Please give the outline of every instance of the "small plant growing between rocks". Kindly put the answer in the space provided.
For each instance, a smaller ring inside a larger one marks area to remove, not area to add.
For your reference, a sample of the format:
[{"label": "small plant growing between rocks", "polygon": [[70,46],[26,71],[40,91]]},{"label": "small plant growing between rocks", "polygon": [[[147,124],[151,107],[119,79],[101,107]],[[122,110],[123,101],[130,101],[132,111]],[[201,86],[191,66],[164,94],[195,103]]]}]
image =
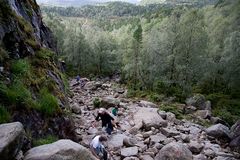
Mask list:
[{"label": "small plant growing between rocks", "polygon": [[177,107],[176,105],[172,104],[171,105],[161,104],[160,106],[160,110],[167,111],[165,112],[170,112],[174,113],[177,119],[183,119],[183,115],[182,111],[178,108]]},{"label": "small plant growing between rocks", "polygon": [[59,107],[58,103],[57,98],[50,93],[49,92],[46,88],[43,88],[40,92],[40,97],[39,101],[40,107],[40,111],[41,111],[45,114],[50,116],[54,114],[59,111]]},{"label": "small plant growing between rocks", "polygon": [[0,125],[2,123],[6,123],[10,121],[10,115],[6,108],[4,106],[0,105]]},{"label": "small plant growing between rocks", "polygon": [[101,101],[100,100],[99,98],[95,98],[93,101],[93,104],[95,108],[99,108],[100,106]]},{"label": "small plant growing between rocks", "polygon": [[56,136],[52,135],[48,135],[48,136],[34,140],[33,141],[33,145],[34,147],[46,144],[49,144],[54,142],[58,140],[58,138]]}]

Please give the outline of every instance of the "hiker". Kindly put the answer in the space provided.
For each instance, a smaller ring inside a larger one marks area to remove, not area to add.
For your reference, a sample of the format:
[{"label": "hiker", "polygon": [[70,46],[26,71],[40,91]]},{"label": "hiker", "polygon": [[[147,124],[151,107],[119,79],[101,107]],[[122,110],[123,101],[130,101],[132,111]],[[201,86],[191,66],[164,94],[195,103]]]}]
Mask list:
[{"label": "hiker", "polygon": [[94,156],[99,159],[102,160],[107,160],[108,155],[104,147],[103,142],[108,140],[107,139],[105,136],[97,135],[99,136],[94,137],[90,144],[90,149]]},{"label": "hiker", "polygon": [[[113,107],[112,112],[113,118],[114,116],[114,121],[115,123],[114,124],[115,128],[119,128],[118,127],[120,128],[118,117],[117,118],[118,112],[118,108],[117,107]],[[118,106],[119,108],[119,105]]]},{"label": "hiker", "polygon": [[102,126],[103,128],[106,127],[106,131],[110,136],[113,130],[114,119],[104,108],[100,108],[98,112],[98,114],[95,120],[98,121],[99,121],[99,117],[100,118],[102,122]]},{"label": "hiker", "polygon": [[118,110],[118,108],[114,107],[112,110],[112,114],[115,116],[117,116]]},{"label": "hiker", "polygon": [[77,83],[80,83],[80,79],[81,79],[79,75],[77,75],[76,80]]},{"label": "hiker", "polygon": [[80,84],[82,88],[81,79],[79,75],[77,75],[76,78],[76,83],[72,85],[75,86],[76,86]]}]

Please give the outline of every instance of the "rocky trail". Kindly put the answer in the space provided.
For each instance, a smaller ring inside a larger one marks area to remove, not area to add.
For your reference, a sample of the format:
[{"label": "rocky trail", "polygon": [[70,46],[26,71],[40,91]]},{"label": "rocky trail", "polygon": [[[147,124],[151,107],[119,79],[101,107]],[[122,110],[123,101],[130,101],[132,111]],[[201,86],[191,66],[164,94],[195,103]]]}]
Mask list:
[{"label": "rocky trail", "polygon": [[75,130],[80,140],[80,144],[88,148],[91,140],[95,135],[105,134],[99,122],[96,128],[92,126],[98,109],[94,108],[93,102],[96,98],[100,100],[100,107],[107,108],[110,113],[113,106],[119,106],[117,118],[120,124],[121,128],[115,129],[112,135],[108,136],[108,141],[105,145],[111,156],[111,160],[163,160],[167,159],[188,160],[206,160],[210,159],[221,160],[231,160],[240,159],[240,157],[238,153],[231,150],[227,143],[232,135],[239,136],[239,122],[237,122],[231,130],[227,127],[221,124],[217,124],[207,128],[197,124],[192,123],[186,120],[178,120],[174,114],[169,112],[159,111],[157,105],[143,100],[134,100],[126,98],[127,90],[116,83],[112,81],[88,81],[87,79],[83,79],[84,87],[80,85],[75,85],[75,80],[70,81],[71,90],[73,94],[69,100],[74,119],[76,129]]},{"label": "rocky trail", "polygon": [[182,104],[187,112],[193,112],[192,115],[198,118],[204,118],[209,121],[213,121],[218,124],[214,124],[208,128],[191,122],[186,120],[179,120],[173,113],[169,112],[160,111],[156,104],[142,100],[130,99],[126,97],[127,90],[114,81],[106,80],[90,81],[87,79],[82,79],[84,86],[76,84],[75,80],[70,80],[70,89],[72,93],[69,99],[70,108],[68,110],[74,122],[74,131],[77,136],[76,142],[66,139],[62,139],[50,144],[41,145],[24,151],[23,147],[26,140],[26,132],[22,123],[18,122],[9,123],[0,125],[0,159],[5,160],[96,160],[89,149],[89,145],[94,136],[99,135],[106,135],[105,131],[102,130],[100,121],[96,126],[92,125],[99,109],[94,107],[94,104],[106,108],[110,113],[112,108],[117,106],[119,111],[115,118],[119,121],[121,127],[114,130],[112,135],[107,135],[108,141],[104,144],[108,151],[110,160],[212,160],[235,160],[240,159],[239,149],[240,147],[240,120],[233,125],[230,129],[226,126],[220,123],[219,118],[211,117],[211,108],[208,101],[205,102],[203,98],[196,98],[188,99],[186,105]]}]

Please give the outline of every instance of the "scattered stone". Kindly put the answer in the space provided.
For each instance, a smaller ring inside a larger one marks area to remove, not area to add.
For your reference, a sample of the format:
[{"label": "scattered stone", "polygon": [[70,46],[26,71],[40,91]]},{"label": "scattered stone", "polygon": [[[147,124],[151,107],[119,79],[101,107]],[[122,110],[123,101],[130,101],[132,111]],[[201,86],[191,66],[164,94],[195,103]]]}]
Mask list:
[{"label": "scattered stone", "polygon": [[127,157],[122,160],[139,160],[139,158],[135,157]]},{"label": "scattered stone", "polygon": [[189,143],[190,141],[190,140],[189,136],[185,134],[181,134],[181,137],[184,143]]},{"label": "scattered stone", "polygon": [[125,89],[121,88],[117,88],[116,91],[117,93],[122,94],[125,92]]},{"label": "scattered stone", "polygon": [[211,111],[209,110],[199,110],[197,111],[196,111],[194,115],[201,118],[202,119],[210,119],[211,117]]},{"label": "scattered stone", "polygon": [[212,110],[211,107],[211,101],[206,101],[205,104],[205,109],[211,111]]},{"label": "scattered stone", "polygon": [[167,137],[164,135],[160,133],[156,134],[158,135],[151,135],[150,137],[150,141],[154,143],[155,144],[156,143],[160,143],[164,142],[164,141]]},{"label": "scattered stone", "polygon": [[81,112],[81,108],[78,103],[75,103],[71,105],[72,112],[77,114],[81,114],[82,110]]},{"label": "scattered stone", "polygon": [[206,103],[206,99],[203,95],[199,94],[197,94],[192,97],[186,99],[186,103],[188,106],[192,106],[197,107],[197,109],[203,110],[206,109],[206,105],[205,101]]},{"label": "scattered stone", "polygon": [[138,147],[127,147],[129,148],[125,148],[121,149],[121,156],[125,157],[136,156],[137,156],[138,152]]},{"label": "scattered stone", "polygon": [[24,132],[23,125],[19,122],[15,122],[13,123],[1,124],[0,127],[0,155],[1,159],[6,160],[14,159],[14,158],[18,153],[21,149],[23,145],[24,135],[25,134]]},{"label": "scattered stone", "polygon": [[149,155],[142,155],[141,157],[140,155],[140,160],[155,160]]},{"label": "scattered stone", "polygon": [[167,112],[166,115],[167,115],[166,120],[171,121],[169,122],[173,122],[177,119],[176,118],[175,114],[171,113],[172,112]]},{"label": "scattered stone", "polygon": [[153,133],[152,129],[151,131],[145,132],[143,134],[143,138],[147,138],[151,136],[150,135],[154,134]]},{"label": "scattered stone", "polygon": [[194,155],[193,158],[193,160],[207,160],[207,157],[203,154],[197,154],[199,155]]},{"label": "scattered stone", "polygon": [[184,113],[186,114],[190,114],[194,113],[197,109],[196,107],[192,106],[186,106],[184,109]]},{"label": "scattered stone", "polygon": [[230,134],[231,139],[230,146],[231,147],[235,149],[240,151],[240,120],[239,120],[231,127]]},{"label": "scattered stone", "polygon": [[137,144],[137,140],[133,138],[126,137],[125,139],[124,137],[123,144],[127,147],[132,147],[136,145]]},{"label": "scattered stone", "polygon": [[158,111],[158,113],[162,118],[162,119],[166,120],[167,116],[166,112],[164,111]]},{"label": "scattered stone", "polygon": [[160,130],[162,134],[168,137],[172,137],[180,134],[181,133],[177,131],[172,129],[166,128],[161,128]]},{"label": "scattered stone", "polygon": [[202,150],[204,146],[201,144],[195,141],[191,141],[188,145],[189,150],[194,154],[199,154]]}]

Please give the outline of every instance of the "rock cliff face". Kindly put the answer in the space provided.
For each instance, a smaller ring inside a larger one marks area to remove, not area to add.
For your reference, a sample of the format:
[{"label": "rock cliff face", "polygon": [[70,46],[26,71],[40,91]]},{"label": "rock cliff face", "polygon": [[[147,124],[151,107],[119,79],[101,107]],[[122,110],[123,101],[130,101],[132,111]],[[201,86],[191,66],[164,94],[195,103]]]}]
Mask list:
[{"label": "rock cliff face", "polygon": [[28,135],[32,138],[39,138],[48,135],[55,135],[61,138],[72,138],[71,131],[71,122],[69,118],[62,116],[64,115],[63,110],[67,105],[66,95],[65,97],[66,89],[64,83],[64,77],[59,68],[59,63],[57,59],[56,46],[50,29],[45,26],[42,20],[40,9],[35,0],[1,0],[0,3],[0,112],[5,114],[0,115],[0,123],[12,121],[19,121],[23,123],[25,129],[31,134]]},{"label": "rock cliff face", "polygon": [[35,0],[25,0],[21,1],[13,0],[2,0],[0,3],[1,7],[0,20],[1,25],[0,26],[0,41],[2,41],[2,45],[5,46],[8,51],[12,53],[18,50],[19,52],[19,56],[22,57],[27,56],[34,53],[35,50],[41,47],[46,47],[55,50],[56,47],[53,38],[51,31],[43,24],[40,10]]}]

